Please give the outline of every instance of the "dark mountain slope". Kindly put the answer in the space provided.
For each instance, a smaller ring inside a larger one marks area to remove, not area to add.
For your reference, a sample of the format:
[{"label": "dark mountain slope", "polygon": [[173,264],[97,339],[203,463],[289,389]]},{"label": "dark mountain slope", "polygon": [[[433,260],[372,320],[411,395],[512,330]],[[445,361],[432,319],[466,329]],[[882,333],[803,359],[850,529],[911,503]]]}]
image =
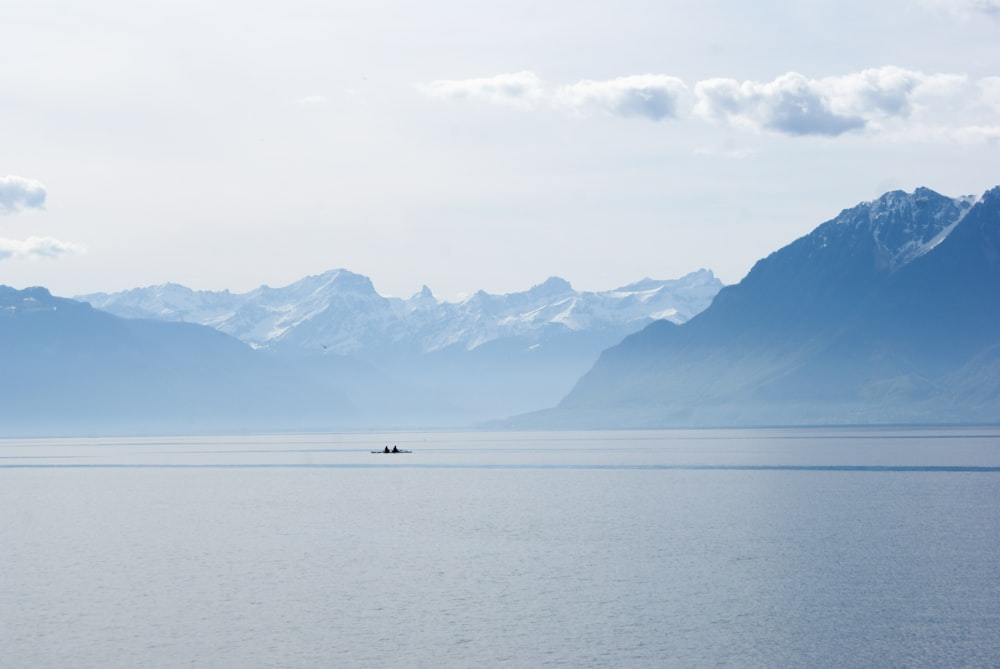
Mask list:
[{"label": "dark mountain slope", "polygon": [[950,199],[923,188],[910,195],[895,192],[845,211],[806,236],[757,263],[742,283],[723,289],[708,309],[681,326],[651,326],[606,352],[557,409],[514,420],[514,424],[540,426],[637,426],[793,424],[811,423],[988,421],[1000,416],[1000,381],[975,371],[997,363],[994,348],[1000,341],[1000,189],[994,189],[973,205],[969,199]]}]

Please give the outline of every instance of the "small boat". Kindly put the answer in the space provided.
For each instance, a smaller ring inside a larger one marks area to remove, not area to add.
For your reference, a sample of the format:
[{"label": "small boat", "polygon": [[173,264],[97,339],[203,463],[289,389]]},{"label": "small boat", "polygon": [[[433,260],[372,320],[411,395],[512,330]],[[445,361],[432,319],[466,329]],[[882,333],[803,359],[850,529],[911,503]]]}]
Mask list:
[{"label": "small boat", "polygon": [[408,453],[412,453],[412,451],[408,450],[397,449],[394,445],[393,449],[389,450],[387,446],[386,449],[380,450],[371,451],[372,454],[387,454]]}]

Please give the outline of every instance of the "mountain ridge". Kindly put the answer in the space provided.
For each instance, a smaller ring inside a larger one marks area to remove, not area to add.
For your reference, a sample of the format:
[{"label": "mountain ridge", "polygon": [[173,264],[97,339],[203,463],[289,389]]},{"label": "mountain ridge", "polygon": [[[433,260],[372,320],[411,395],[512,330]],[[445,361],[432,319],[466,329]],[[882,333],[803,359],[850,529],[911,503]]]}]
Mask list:
[{"label": "mountain ridge", "polygon": [[[705,268],[673,280],[645,279],[630,285],[606,291],[575,291],[567,280],[553,276],[525,291],[496,295],[480,291],[458,302],[439,301],[426,286],[409,299],[379,296],[369,278],[341,268],[306,277],[281,288],[262,286],[242,294],[224,291],[196,291],[174,283],[116,292],[79,295],[74,298],[121,317],[197,322],[231,334],[257,348],[324,348],[344,355],[368,348],[380,349],[402,343],[424,353],[458,345],[470,350],[501,337],[524,335],[552,323],[574,330],[615,327],[625,323],[631,331],[658,317],[682,322],[705,308],[723,284]],[[449,323],[453,326],[443,332],[440,323]]]},{"label": "mountain ridge", "polygon": [[[0,406],[4,429],[45,430],[63,420],[78,430],[202,430],[401,429],[484,426],[505,429],[705,427],[771,425],[996,422],[1000,404],[1000,186],[977,197],[950,198],[923,187],[910,194],[894,191],[851,208],[757,262],[741,283],[723,287],[707,269],[667,283],[647,278],[611,291],[580,293],[556,276],[519,293],[493,295],[480,291],[459,303],[440,302],[426,286],[408,300],[380,297],[367,277],[336,269],[278,288],[263,286],[244,294],[191,290],[175,283],[114,294],[118,308],[146,318],[123,318],[77,301],[53,297],[45,288],[0,288],[0,364],[5,371]],[[711,305],[684,319],[676,316],[700,300]]]},{"label": "mountain ridge", "polygon": [[458,302],[439,302],[426,286],[409,299],[380,296],[369,278],[341,269],[310,276],[280,288],[262,286],[246,293],[195,291],[173,284],[77,298],[120,316],[197,322],[234,336],[256,349],[289,361],[303,372],[348,394],[354,386],[369,389],[365,404],[376,408],[384,404],[383,397],[397,397],[385,419],[392,420],[408,405],[423,407],[429,399],[443,409],[431,423],[462,424],[553,405],[564,395],[605,349],[658,318],[686,319],[706,307],[723,284],[707,269],[669,280],[647,279],[605,292],[575,291],[567,280],[554,276],[524,291],[494,296],[481,290]]},{"label": "mountain ridge", "polygon": [[[995,347],[1000,341],[1000,187],[979,197],[948,198],[923,187],[908,195],[895,191],[847,210],[758,262],[740,283],[722,288],[710,307],[680,326],[656,322],[607,350],[554,409],[511,419],[507,424],[523,427],[650,427],[897,422],[988,421],[1000,416],[1000,382],[977,375],[973,360],[995,366]],[[978,397],[978,409],[961,401],[961,397]]]}]

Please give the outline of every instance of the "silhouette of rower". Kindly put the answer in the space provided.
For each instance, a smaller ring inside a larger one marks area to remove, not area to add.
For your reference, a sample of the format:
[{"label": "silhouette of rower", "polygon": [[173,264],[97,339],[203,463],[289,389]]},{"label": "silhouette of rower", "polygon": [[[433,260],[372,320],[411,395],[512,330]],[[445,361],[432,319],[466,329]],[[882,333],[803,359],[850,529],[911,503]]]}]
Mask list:
[{"label": "silhouette of rower", "polygon": [[399,452],[397,447],[394,445],[391,452],[393,453],[397,453]]},{"label": "silhouette of rower", "polygon": [[386,445],[384,448],[383,453],[390,453],[389,447]]}]

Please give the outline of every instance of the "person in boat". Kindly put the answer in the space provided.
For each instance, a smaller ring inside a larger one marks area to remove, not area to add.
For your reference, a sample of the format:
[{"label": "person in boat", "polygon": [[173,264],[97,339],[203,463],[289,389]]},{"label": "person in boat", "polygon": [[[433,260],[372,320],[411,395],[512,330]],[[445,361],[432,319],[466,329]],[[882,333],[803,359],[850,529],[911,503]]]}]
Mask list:
[{"label": "person in boat", "polygon": [[390,453],[389,447],[386,445],[384,448],[383,453]]},{"label": "person in boat", "polygon": [[397,447],[398,446],[394,445],[391,452],[393,453],[397,453],[399,452]]}]

